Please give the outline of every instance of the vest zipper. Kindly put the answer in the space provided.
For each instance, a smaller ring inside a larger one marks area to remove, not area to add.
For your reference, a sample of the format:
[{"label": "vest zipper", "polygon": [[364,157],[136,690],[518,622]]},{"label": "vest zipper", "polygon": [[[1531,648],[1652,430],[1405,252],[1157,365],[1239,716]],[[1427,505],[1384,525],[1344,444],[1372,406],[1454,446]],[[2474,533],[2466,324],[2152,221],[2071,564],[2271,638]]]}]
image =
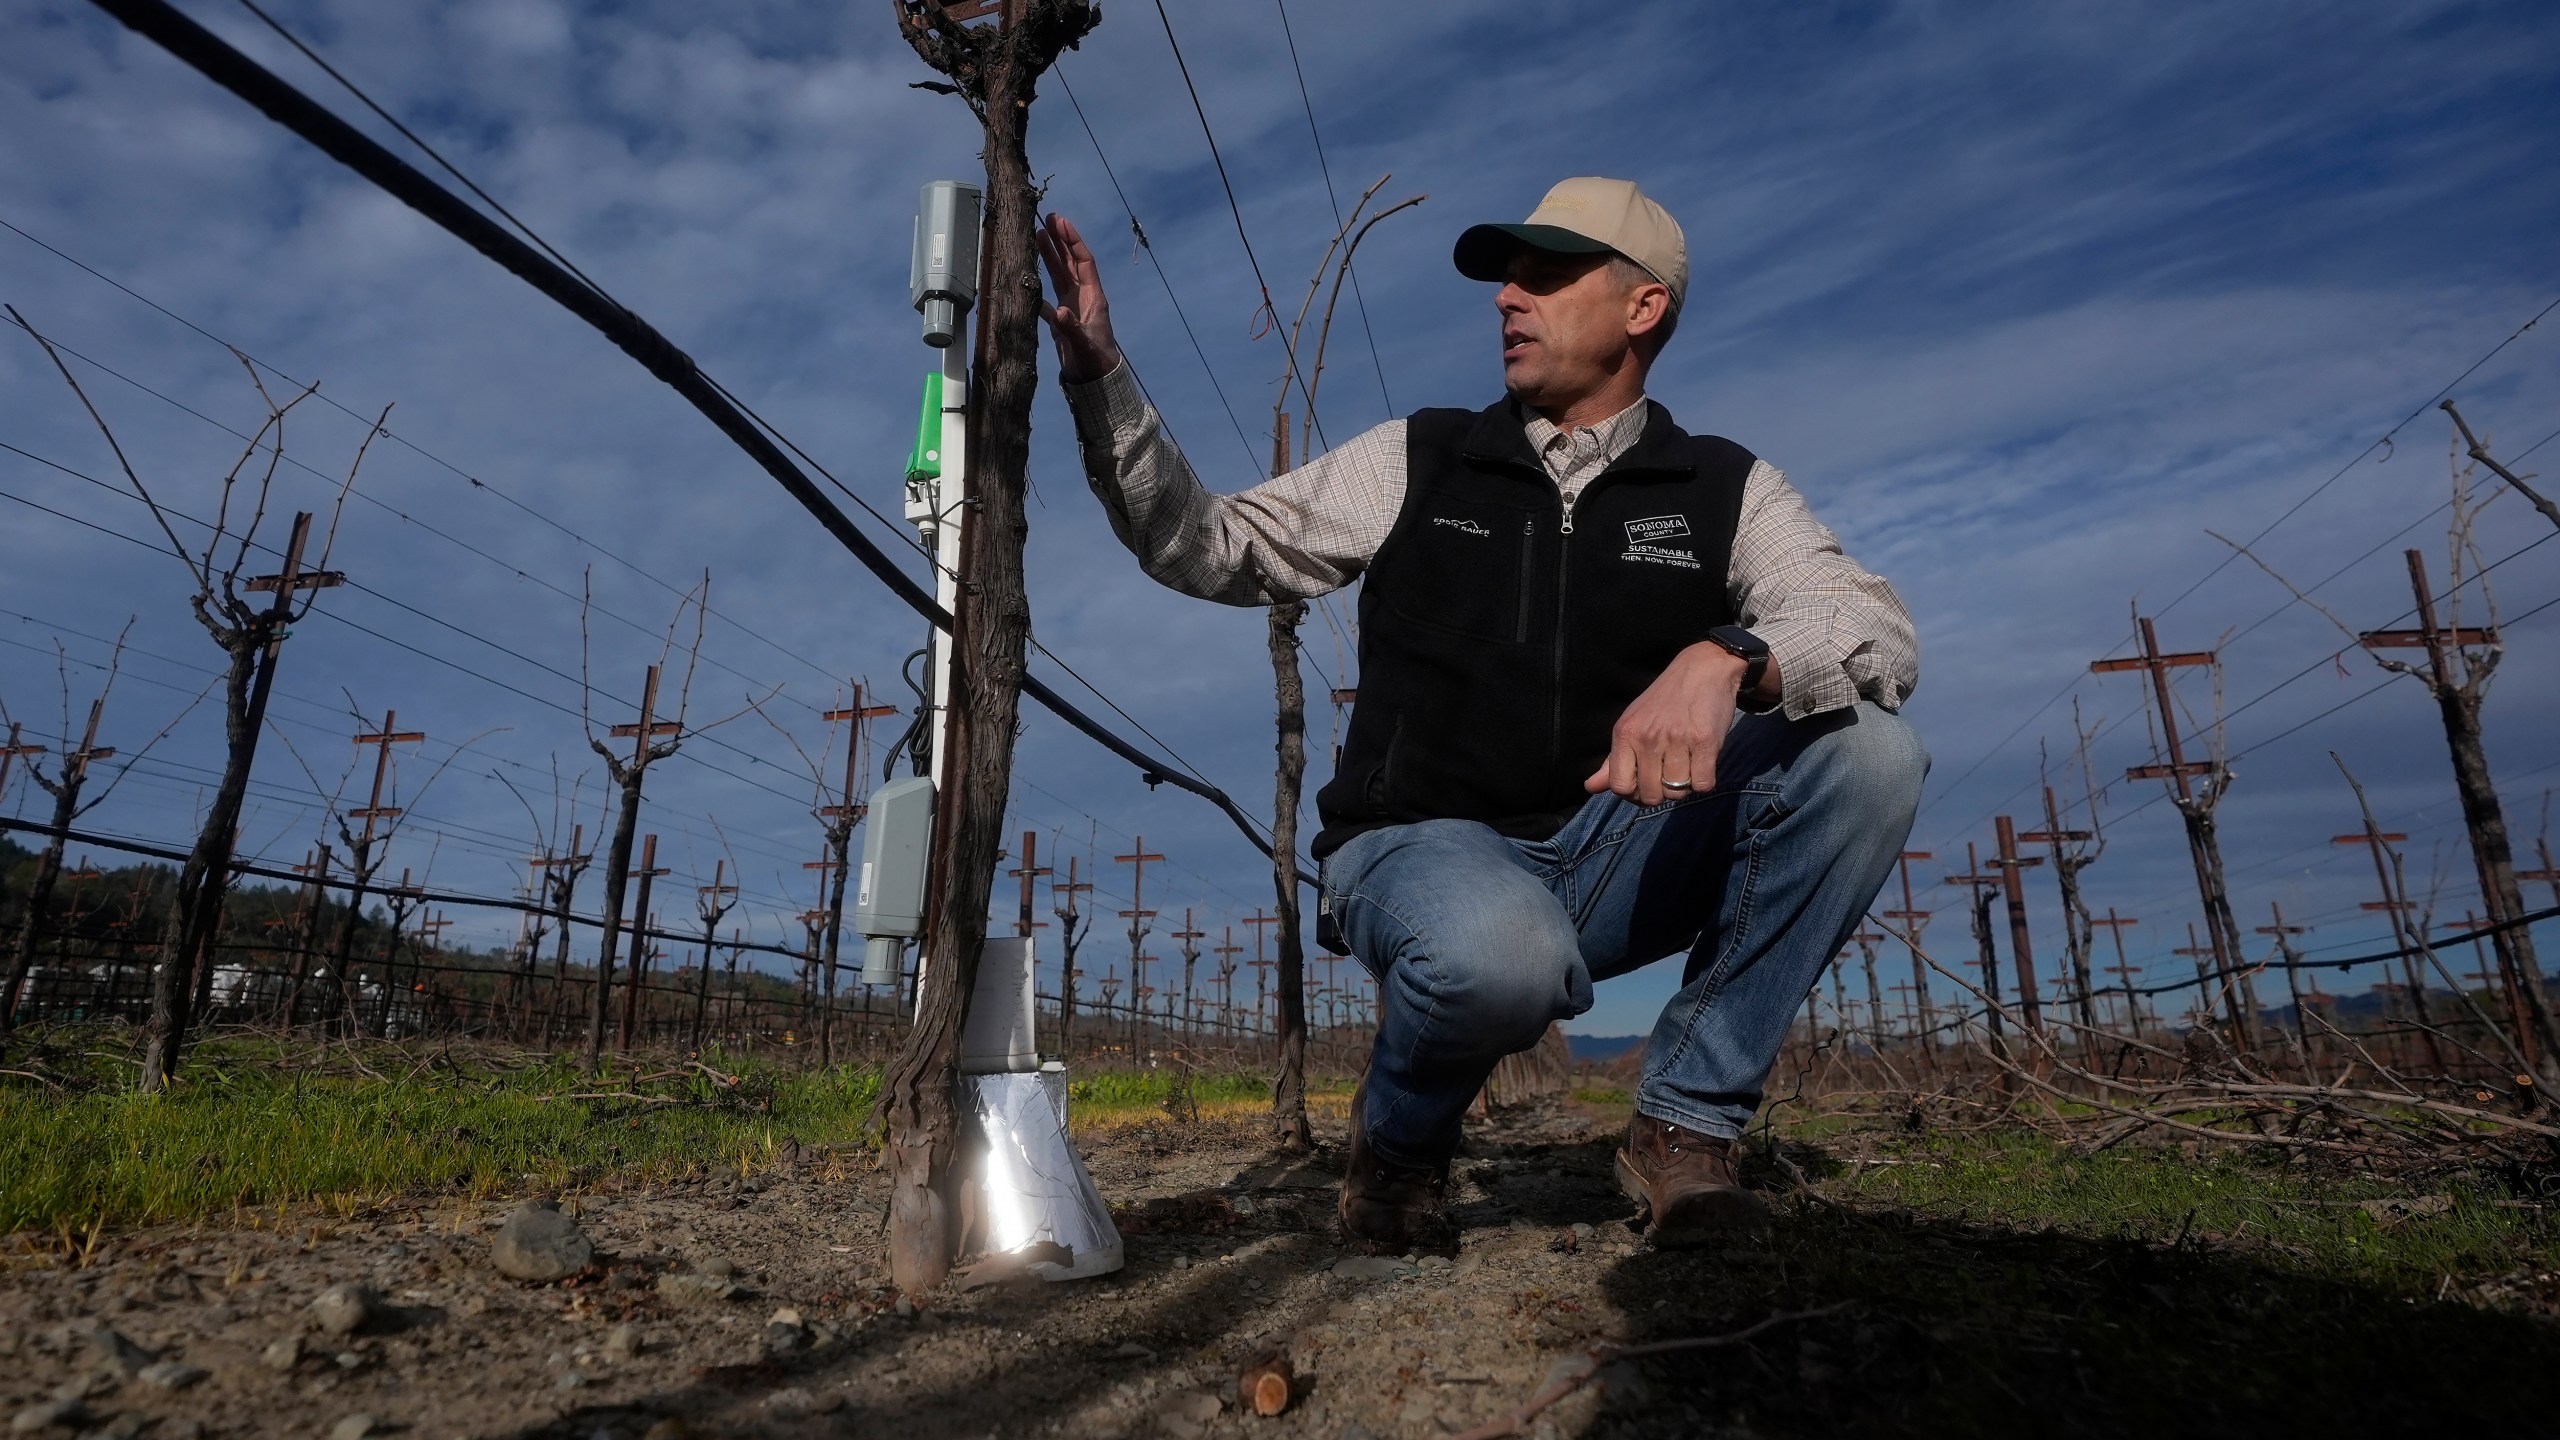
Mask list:
[{"label": "vest zipper", "polygon": [[1561,758],[1564,701],[1566,622],[1572,527],[1572,497],[1565,497],[1563,508],[1563,538],[1559,545],[1556,582],[1556,603],[1551,644],[1551,672],[1550,771]]},{"label": "vest zipper", "polygon": [[1561,759],[1564,717],[1566,621],[1574,508],[1581,493],[1608,480],[1613,472],[1605,470],[1574,493],[1558,492],[1561,505],[1561,535],[1557,568],[1556,601],[1551,648],[1551,675],[1550,768]]},{"label": "vest zipper", "polygon": [[1529,637],[1531,613],[1533,605],[1532,586],[1534,567],[1534,516],[1524,516],[1523,537],[1520,552],[1515,630],[1515,644],[1525,644]]}]

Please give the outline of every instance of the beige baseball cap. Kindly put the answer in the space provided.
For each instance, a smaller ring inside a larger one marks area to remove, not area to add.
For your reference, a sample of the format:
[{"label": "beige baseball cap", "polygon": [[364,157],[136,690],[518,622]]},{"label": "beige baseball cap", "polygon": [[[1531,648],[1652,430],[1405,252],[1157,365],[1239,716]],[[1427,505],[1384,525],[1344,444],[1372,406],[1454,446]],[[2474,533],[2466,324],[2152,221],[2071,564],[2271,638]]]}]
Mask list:
[{"label": "beige baseball cap", "polygon": [[1524,247],[1565,254],[1615,253],[1637,264],[1668,288],[1675,312],[1684,303],[1690,268],[1682,229],[1667,212],[1630,181],[1596,177],[1574,177],[1555,184],[1523,224],[1478,224],[1461,233],[1452,256],[1458,271],[1473,280],[1501,282],[1513,253]]}]

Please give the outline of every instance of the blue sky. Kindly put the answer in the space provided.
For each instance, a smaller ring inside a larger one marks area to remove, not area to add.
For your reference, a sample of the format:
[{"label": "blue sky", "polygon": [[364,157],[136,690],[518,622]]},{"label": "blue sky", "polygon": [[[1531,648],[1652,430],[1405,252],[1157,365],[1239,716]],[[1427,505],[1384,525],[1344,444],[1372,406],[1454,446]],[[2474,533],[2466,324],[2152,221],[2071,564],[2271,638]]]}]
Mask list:
[{"label": "blue sky", "polygon": [[[2319,719],[2375,676],[2307,609],[2206,534],[2256,535],[2269,562],[2306,583],[2352,626],[2392,624],[2408,603],[2401,547],[2424,546],[2443,585],[2447,426],[2427,410],[2381,459],[2351,460],[2554,299],[2560,20],[2538,5],[1719,6],[1463,3],[1387,8],[1298,0],[1288,12],[1341,203],[1391,171],[1383,197],[1430,196],[1371,235],[1361,269],[1376,354],[1356,323],[1337,327],[1320,417],[1335,441],[1396,411],[1488,401],[1499,382],[1489,296],[1446,263],[1463,224],[1524,214],[1552,179],[1584,172],[1637,178],[1686,224],[1698,279],[1653,389],[1691,428],[1728,434],[1785,467],[1858,557],[1896,583],[1920,619],[1925,675],[1910,712],[1938,759],[1915,844],[1958,859],[2000,810],[2028,819],[2040,740],[2067,755],[2073,702],[2096,725],[2101,777],[2148,758],[2134,683],[2084,668],[2126,648],[2136,599],[2175,649],[2225,645],[2230,748],[2243,755],[2222,827],[2244,925],[2280,902],[2332,954],[2371,946],[2365,863],[2326,844],[2354,815],[2327,751],[2354,764],[2447,918],[2476,903],[2433,708],[2406,682]],[[432,736],[398,771],[408,799],[457,743],[492,729],[415,804],[392,859],[455,889],[504,894],[520,881],[532,825],[502,775],[549,819],[551,763],[597,787],[576,722],[580,569],[593,564],[598,719],[624,719],[680,592],[710,570],[715,610],[692,718],[730,714],[750,691],[812,752],[850,677],[889,686],[919,627],[702,420],[577,322],[83,4],[0,5],[0,217],[360,412],[397,402],[332,560],[381,594],[337,591],[291,641],[245,845],[296,861],[318,832],[310,771],[337,785],[356,707]],[[278,16],[875,504],[889,507],[925,360],[904,295],[907,224],[919,183],[975,171],[974,131],[871,6],[489,3],[377,8],[308,0]],[[1096,235],[1129,350],[1212,485],[1240,489],[1258,461],[1229,424],[1266,431],[1281,355],[1249,325],[1259,298],[1153,7],[1120,4],[1063,68],[1207,353],[1195,357],[1064,94],[1045,88],[1032,148],[1051,201]],[[1172,597],[1137,575],[1086,495],[1054,388],[1035,416],[1032,587],[1040,638],[1186,759],[1242,797],[1267,803],[1270,735],[1261,617]],[[0,698],[36,729],[59,729],[53,639],[88,663],[136,616],[107,742],[137,747],[199,689],[216,654],[186,616],[175,562],[15,502],[0,504]],[[254,397],[222,348],[17,236],[0,230],[0,295],[69,347],[167,397],[82,369],[138,465],[174,505],[201,503],[236,443],[204,420],[254,424]],[[1275,6],[1169,4],[1273,295],[1292,308],[1333,221]],[[1024,733],[1017,819],[1081,854],[1090,835],[1122,897],[1132,835],[1172,857],[1148,899],[1219,928],[1268,900],[1267,871],[1219,817],[1035,714]],[[753,714],[703,735],[653,779],[649,820],[684,885],[734,845],[757,939],[795,937],[818,844],[793,746]],[[2127,948],[2165,979],[2195,907],[2176,819],[2151,786],[2107,789],[2108,851],[2087,878],[2098,905],[2140,917]],[[2551,732],[2560,613],[2517,623],[2487,709],[2492,759],[2526,838],[2560,766]],[[2560,428],[2559,319],[2517,337],[2454,392],[2506,456]],[[24,339],[0,344],[0,440],[96,476],[111,459]],[[186,835],[218,741],[200,710],[89,819],[103,831]],[[296,414],[280,503],[312,506],[351,455],[361,422],[313,405]],[[0,491],[137,535],[138,507],[58,471],[0,454]],[[240,8],[190,0],[191,13],[353,119],[352,104]],[[1606,985],[1581,1031],[1641,1031],[1675,981],[1651,972]],[[2554,546],[2490,577],[2508,616],[2560,596]],[[2477,537],[2493,561],[2551,533],[2512,496],[2491,503]],[[1966,950],[1957,892],[1932,884],[1934,949]],[[1331,628],[1309,626],[1315,686],[1350,678]],[[2044,970],[2060,955],[2050,880],[2029,886]],[[511,924],[457,912],[456,935],[499,943]]]}]

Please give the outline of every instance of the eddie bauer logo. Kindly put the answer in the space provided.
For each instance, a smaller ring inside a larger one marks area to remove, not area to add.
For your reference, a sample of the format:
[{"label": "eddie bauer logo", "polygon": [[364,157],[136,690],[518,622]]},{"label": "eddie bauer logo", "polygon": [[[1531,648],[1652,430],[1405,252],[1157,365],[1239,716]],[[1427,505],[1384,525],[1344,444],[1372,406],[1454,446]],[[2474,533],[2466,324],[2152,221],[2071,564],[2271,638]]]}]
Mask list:
[{"label": "eddie bauer logo", "polygon": [[1627,521],[1625,525],[1629,545],[1621,558],[1627,561],[1669,565],[1681,568],[1698,569],[1700,564],[1692,551],[1663,545],[1658,542],[1689,537],[1690,532],[1685,515],[1667,515]]},{"label": "eddie bauer logo", "polygon": [[1447,517],[1435,517],[1433,524],[1449,527],[1467,535],[1478,537],[1489,537],[1490,531],[1475,520]]}]

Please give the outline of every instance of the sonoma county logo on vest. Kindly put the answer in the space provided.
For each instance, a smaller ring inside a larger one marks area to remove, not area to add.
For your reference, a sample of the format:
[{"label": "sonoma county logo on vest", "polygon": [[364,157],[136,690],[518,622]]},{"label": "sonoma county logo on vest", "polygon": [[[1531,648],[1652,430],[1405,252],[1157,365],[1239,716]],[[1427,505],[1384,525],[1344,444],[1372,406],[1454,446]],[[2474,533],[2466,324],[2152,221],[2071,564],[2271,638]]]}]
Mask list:
[{"label": "sonoma county logo on vest", "polygon": [[1658,542],[1689,537],[1691,533],[1685,515],[1667,515],[1634,520],[1624,523],[1629,545],[1622,555],[1625,561],[1668,565],[1680,568],[1700,569],[1700,563],[1691,549],[1669,547]]}]

